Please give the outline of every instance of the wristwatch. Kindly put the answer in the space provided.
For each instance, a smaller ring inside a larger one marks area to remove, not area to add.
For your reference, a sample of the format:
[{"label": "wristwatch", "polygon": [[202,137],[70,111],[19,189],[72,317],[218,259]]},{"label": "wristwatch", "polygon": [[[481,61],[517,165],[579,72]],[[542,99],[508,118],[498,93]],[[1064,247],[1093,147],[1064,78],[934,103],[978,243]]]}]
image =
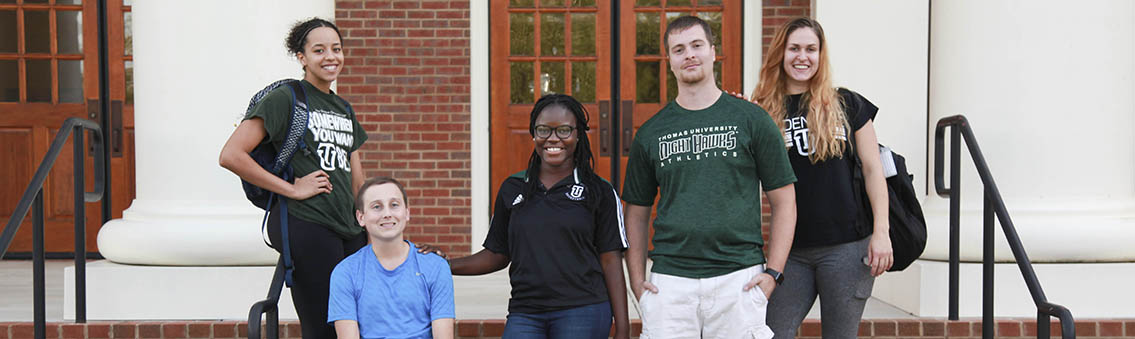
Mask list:
[{"label": "wristwatch", "polygon": [[766,273],[773,277],[777,285],[781,285],[784,281],[784,277],[782,273],[774,269],[770,268],[766,268],[763,273]]}]

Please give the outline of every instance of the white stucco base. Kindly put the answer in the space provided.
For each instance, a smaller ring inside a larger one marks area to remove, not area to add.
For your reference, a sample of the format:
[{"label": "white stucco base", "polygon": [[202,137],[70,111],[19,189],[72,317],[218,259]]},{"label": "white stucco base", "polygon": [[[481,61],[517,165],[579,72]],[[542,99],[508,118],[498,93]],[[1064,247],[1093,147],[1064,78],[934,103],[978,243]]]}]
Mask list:
[{"label": "white stucco base", "polygon": [[[211,319],[234,320],[247,320],[250,307],[256,302],[265,298],[275,267],[258,266],[223,267],[209,266],[185,267],[124,265],[106,261],[98,261],[87,264],[87,319],[92,320],[200,320]],[[64,319],[71,320],[75,319],[74,267],[66,267],[64,274]],[[297,319],[288,288],[284,289],[279,302],[279,319]]]},{"label": "white stucco base", "polygon": [[[1079,263],[1075,264],[1033,264],[1042,289],[1050,302],[1067,307],[1076,319],[1093,318],[1129,318],[1135,315],[1131,308],[1135,301],[1135,294],[1128,292],[1131,281],[1135,281],[1135,263]],[[920,317],[946,317],[948,313],[949,266],[947,262],[939,261],[919,260],[902,272],[890,272],[877,279],[874,286],[873,297]],[[1016,317],[1035,318],[1037,311],[1017,265],[1013,263],[995,264],[994,291],[994,312],[996,317]],[[959,317],[980,317],[982,310],[982,263],[962,263],[959,269]]]},{"label": "white stucco base", "polygon": [[125,211],[123,219],[114,219],[105,224],[98,234],[98,240],[101,252],[105,257],[119,263],[182,266],[230,265],[274,265],[279,255],[275,251],[263,243],[260,225],[264,214],[246,202],[224,202],[211,204],[199,201],[135,200],[132,206]]}]

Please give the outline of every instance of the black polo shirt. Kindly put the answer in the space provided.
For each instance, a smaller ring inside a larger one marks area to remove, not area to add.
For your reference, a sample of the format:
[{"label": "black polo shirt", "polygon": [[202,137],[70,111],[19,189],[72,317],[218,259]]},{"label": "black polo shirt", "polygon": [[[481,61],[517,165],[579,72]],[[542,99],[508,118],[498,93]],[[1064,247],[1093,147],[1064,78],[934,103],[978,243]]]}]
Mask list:
[{"label": "black polo shirt", "polygon": [[[531,196],[523,196],[525,172],[514,174],[502,183],[495,200],[493,217],[484,247],[490,251],[508,256],[512,262],[509,269],[512,291],[509,306],[509,313],[539,313],[567,309],[609,300],[599,257],[601,252],[626,250],[627,244],[619,197],[608,182],[599,179],[599,188],[585,187],[575,170],[572,174],[549,189],[538,183],[539,190]],[[588,189],[598,189],[591,196],[599,200],[594,211],[588,208]]]}]

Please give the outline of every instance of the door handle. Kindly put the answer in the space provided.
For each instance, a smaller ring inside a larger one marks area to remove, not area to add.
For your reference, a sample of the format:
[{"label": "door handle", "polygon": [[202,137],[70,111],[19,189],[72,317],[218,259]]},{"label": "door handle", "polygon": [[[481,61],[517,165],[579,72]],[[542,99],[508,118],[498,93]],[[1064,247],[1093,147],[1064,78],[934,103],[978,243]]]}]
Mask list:
[{"label": "door handle", "polygon": [[621,156],[627,156],[630,152],[630,148],[633,138],[634,125],[633,110],[633,101],[629,100],[624,100],[622,104],[620,112],[621,120],[620,128],[622,129],[620,145],[622,146],[622,151]]},{"label": "door handle", "polygon": [[[87,99],[87,119],[93,121],[97,124],[101,121],[100,112],[100,104],[98,100],[94,99]],[[88,133],[87,147],[87,151],[90,155],[95,156],[96,148],[96,140],[94,134]]]},{"label": "door handle", "polygon": [[612,121],[611,112],[611,106],[610,101],[606,100],[599,101],[599,122],[600,126],[599,131],[599,142],[600,156],[606,157],[611,155],[611,149],[610,145],[612,141],[611,134],[611,125]]},{"label": "door handle", "polygon": [[111,127],[110,131],[111,133],[109,140],[111,145],[111,149],[112,157],[118,158],[123,156],[123,123],[122,118],[123,102],[120,100],[113,100],[111,103],[111,117],[110,121]]}]

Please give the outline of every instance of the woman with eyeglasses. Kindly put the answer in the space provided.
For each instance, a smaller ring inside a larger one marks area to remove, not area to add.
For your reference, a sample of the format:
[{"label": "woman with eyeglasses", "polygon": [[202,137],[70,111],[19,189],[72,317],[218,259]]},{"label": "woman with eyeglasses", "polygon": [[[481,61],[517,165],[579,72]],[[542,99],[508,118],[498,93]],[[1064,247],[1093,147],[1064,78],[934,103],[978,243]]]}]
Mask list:
[{"label": "woman with eyeglasses", "polygon": [[[501,185],[495,200],[491,225],[482,250],[470,256],[449,260],[453,275],[483,275],[508,267],[512,289],[506,325],[502,338],[607,338],[614,318],[616,338],[630,338],[622,255],[627,246],[619,197],[611,185],[593,171],[594,162],[587,134],[588,113],[578,101],[568,95],[550,94],[537,101],[530,115],[530,133],[533,137],[534,147],[527,170],[511,175]],[[438,251],[430,246],[423,245],[421,251]]]}]

